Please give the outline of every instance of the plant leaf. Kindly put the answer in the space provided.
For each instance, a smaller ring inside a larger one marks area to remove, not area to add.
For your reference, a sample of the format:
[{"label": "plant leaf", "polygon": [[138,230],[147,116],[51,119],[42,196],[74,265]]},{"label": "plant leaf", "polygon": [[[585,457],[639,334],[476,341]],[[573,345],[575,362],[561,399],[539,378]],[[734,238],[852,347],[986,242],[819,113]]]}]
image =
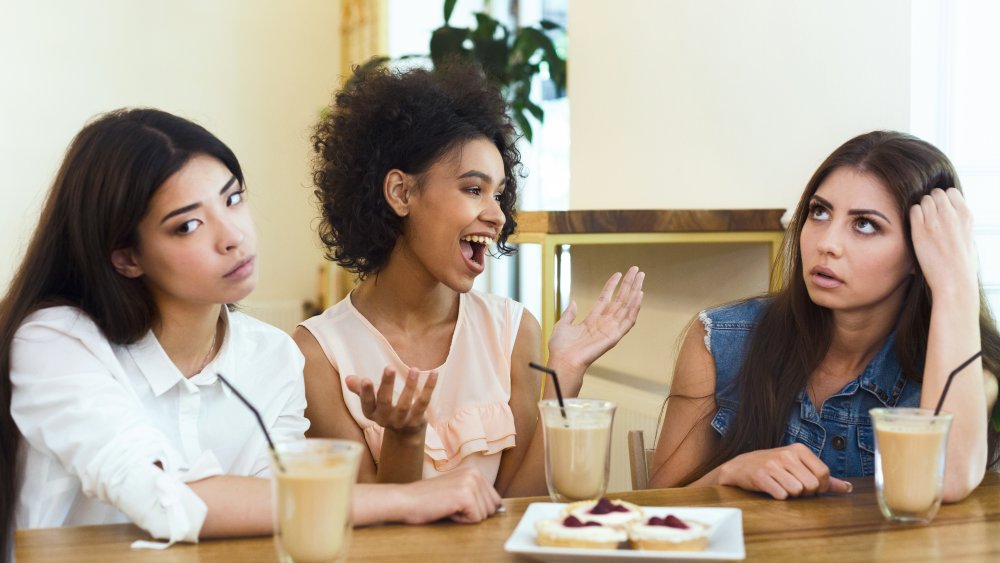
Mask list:
[{"label": "plant leaf", "polygon": [[533,134],[531,125],[523,110],[518,110],[516,109],[512,111],[512,116],[514,119],[525,138],[528,142],[532,141]]},{"label": "plant leaf", "polygon": [[470,52],[464,45],[470,31],[465,28],[456,28],[445,25],[435,30],[432,35],[430,43],[431,58],[435,67],[440,65],[443,61],[452,56],[463,58],[470,58]]},{"label": "plant leaf", "polygon": [[524,108],[540,122],[544,122],[544,110],[539,106],[533,102],[529,99],[524,99]]},{"label": "plant leaf", "polygon": [[457,0],[445,0],[443,7],[444,23],[446,27],[450,20],[450,18],[456,5]]},{"label": "plant leaf", "polygon": [[561,25],[550,20],[543,19],[539,21],[539,25],[543,30],[549,31],[558,29],[562,29]]}]

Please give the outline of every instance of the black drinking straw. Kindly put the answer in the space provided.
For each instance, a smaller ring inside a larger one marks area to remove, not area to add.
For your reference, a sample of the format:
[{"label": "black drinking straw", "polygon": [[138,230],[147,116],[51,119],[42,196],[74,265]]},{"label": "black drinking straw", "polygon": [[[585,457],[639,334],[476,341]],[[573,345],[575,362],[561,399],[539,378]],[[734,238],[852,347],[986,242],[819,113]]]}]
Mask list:
[{"label": "black drinking straw", "polygon": [[271,453],[280,472],[286,472],[275,449],[273,442],[257,409],[229,382],[223,377],[221,373],[216,372],[218,379],[228,387],[238,398],[245,405],[253,412],[267,441]]},{"label": "black drinking straw", "polygon": [[982,351],[981,350],[977,352],[949,374],[948,378],[934,412],[934,416],[937,416],[940,412],[947,393],[954,378],[958,373],[982,355]]},{"label": "black drinking straw", "polygon": [[565,407],[563,398],[557,375],[555,371],[549,368],[545,367],[533,362],[529,362],[529,366],[534,369],[538,370],[551,375],[554,384],[558,402],[560,406],[561,413],[564,420],[567,418],[565,410]]}]

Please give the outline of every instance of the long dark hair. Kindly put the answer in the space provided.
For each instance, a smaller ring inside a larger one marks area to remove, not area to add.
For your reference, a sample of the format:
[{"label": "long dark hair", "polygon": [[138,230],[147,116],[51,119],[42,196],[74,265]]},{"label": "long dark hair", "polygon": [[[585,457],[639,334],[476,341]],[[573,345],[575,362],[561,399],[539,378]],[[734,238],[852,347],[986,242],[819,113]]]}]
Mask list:
[{"label": "long dark hair", "polygon": [[[832,316],[830,311],[812,302],[805,286],[799,241],[808,213],[809,202],[823,181],[837,168],[848,168],[876,176],[894,199],[904,223],[905,241],[913,254],[908,209],[934,188],[961,188],[953,164],[944,154],[929,143],[904,133],[877,131],[855,137],[838,148],[822,163],[805,188],[783,241],[777,268],[783,284],[763,313],[748,345],[748,352],[737,379],[740,399],[733,423],[706,460],[683,479],[683,483],[693,482],[722,463],[742,453],[781,446],[790,413],[799,394],[828,351],[832,334]],[[904,375],[911,380],[921,383],[929,330],[932,295],[918,264],[905,295],[896,330],[895,351]],[[980,284],[980,326],[984,367],[1000,378],[1000,338]],[[988,467],[998,463],[998,432],[991,427],[988,434]]]},{"label": "long dark hair", "polygon": [[154,109],[122,109],[105,114],[88,124],[73,140],[44,204],[39,221],[23,259],[0,306],[0,459],[0,548],[7,554],[16,502],[16,469],[19,433],[11,416],[11,349],[14,335],[25,318],[38,309],[57,304],[74,305],[90,316],[109,341],[118,344],[133,343],[146,334],[157,320],[158,311],[143,281],[120,276],[112,266],[111,253],[118,249],[134,247],[137,242],[137,228],[155,191],[195,155],[203,154],[218,158],[243,185],[242,169],[232,151],[204,128],[179,117]]}]

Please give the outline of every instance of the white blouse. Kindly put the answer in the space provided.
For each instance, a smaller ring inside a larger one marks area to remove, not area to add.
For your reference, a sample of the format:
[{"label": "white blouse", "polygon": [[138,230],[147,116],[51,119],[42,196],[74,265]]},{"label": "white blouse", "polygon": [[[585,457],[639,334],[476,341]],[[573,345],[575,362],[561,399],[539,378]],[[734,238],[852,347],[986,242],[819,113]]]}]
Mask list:
[{"label": "white blouse", "polygon": [[292,340],[282,331],[238,312],[226,314],[227,332],[219,353],[200,373],[188,379],[174,365],[151,332],[131,346],[112,345],[85,313],[70,306],[41,309],[28,317],[16,333],[11,351],[12,415],[22,436],[19,458],[20,493],[16,516],[17,528],[50,527],[132,522],[159,538],[173,541],[196,541],[207,512],[205,504],[185,483],[222,474],[263,477],[270,475],[266,441],[252,413],[214,375],[219,371],[258,409],[274,441],[301,438],[309,424],[304,415],[303,357]]}]

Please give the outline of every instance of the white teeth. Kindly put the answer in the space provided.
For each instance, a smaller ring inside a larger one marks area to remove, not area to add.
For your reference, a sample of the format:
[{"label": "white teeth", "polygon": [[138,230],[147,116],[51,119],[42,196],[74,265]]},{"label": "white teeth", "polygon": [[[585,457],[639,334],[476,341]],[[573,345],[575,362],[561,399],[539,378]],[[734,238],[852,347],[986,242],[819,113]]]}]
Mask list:
[{"label": "white teeth", "polygon": [[463,240],[475,243],[484,245],[488,245],[493,242],[493,239],[489,237],[477,235],[468,235],[461,238]]}]

